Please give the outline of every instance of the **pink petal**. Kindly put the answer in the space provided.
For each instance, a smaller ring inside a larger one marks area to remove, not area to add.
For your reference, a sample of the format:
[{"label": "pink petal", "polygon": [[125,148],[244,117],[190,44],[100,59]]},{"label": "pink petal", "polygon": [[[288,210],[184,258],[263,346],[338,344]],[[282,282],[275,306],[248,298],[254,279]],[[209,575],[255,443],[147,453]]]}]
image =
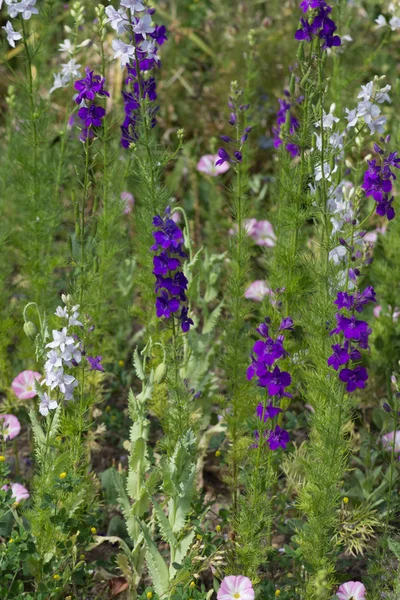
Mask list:
[{"label": "pink petal", "polygon": [[19,420],[14,415],[8,414],[0,415],[0,420],[4,421],[0,424],[0,431],[3,427],[4,439],[5,441],[14,439],[20,432],[21,426]]},{"label": "pink petal", "polygon": [[13,381],[11,385],[14,392],[18,398],[22,400],[26,399],[33,398],[37,395],[34,382],[41,378],[41,374],[30,370],[25,370],[18,375]]}]

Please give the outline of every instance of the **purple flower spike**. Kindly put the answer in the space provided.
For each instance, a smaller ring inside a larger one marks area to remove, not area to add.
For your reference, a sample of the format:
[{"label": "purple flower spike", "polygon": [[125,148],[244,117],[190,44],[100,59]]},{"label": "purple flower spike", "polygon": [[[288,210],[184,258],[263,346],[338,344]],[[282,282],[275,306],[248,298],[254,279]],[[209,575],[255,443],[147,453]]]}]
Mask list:
[{"label": "purple flower spike", "polygon": [[88,107],[83,107],[78,110],[78,115],[82,120],[86,128],[91,126],[98,127],[102,125],[102,119],[105,115],[105,109],[102,107],[93,104]]},{"label": "purple flower spike", "polygon": [[219,160],[216,161],[215,166],[218,166],[223,164],[226,162],[230,163],[230,157],[228,153],[225,149],[221,148],[218,151]]}]

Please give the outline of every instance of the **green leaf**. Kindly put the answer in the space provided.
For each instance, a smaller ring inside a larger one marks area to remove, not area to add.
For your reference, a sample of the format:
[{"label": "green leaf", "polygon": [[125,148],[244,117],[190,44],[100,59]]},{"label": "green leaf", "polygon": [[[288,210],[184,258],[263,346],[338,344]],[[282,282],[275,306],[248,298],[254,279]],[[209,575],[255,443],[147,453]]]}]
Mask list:
[{"label": "green leaf", "polygon": [[141,359],[140,358],[138,347],[136,347],[134,352],[133,359],[133,363],[137,377],[142,381],[144,381],[145,377],[145,375]]},{"label": "green leaf", "polygon": [[213,331],[220,316],[222,309],[223,305],[223,301],[221,301],[219,305],[213,310],[209,316],[205,321],[202,332],[202,334],[207,334]]},{"label": "green leaf", "polygon": [[39,448],[43,448],[46,442],[46,437],[44,432],[37,418],[36,414],[33,410],[29,410],[29,416],[31,421],[33,433],[35,441]]},{"label": "green leaf", "polygon": [[169,584],[169,573],[167,565],[164,560],[153,541],[147,525],[138,519],[137,520],[138,524],[143,534],[147,549],[146,558],[150,575],[156,592],[162,597],[167,595]]},{"label": "green leaf", "polygon": [[158,521],[162,538],[174,548],[177,546],[177,540],[173,532],[169,521],[163,510],[156,500],[152,499],[157,521]]}]

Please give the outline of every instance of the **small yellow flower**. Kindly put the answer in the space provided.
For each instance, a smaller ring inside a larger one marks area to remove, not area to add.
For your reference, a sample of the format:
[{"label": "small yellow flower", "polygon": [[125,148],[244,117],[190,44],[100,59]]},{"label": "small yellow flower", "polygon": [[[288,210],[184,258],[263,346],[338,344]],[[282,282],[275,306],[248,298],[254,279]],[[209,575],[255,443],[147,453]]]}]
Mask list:
[{"label": "small yellow flower", "polygon": [[119,366],[122,366],[120,367],[124,366],[124,361],[123,360],[119,360],[118,362]]},{"label": "small yellow flower", "polygon": [[67,474],[66,472],[62,472],[62,474],[61,472],[59,476],[60,478],[61,479],[65,479],[67,475]]},{"label": "small yellow flower", "polygon": [[85,560],[85,555],[83,554],[81,554],[79,558],[81,559],[79,560]]},{"label": "small yellow flower", "polygon": [[13,543],[14,539],[13,541],[13,538],[10,538],[9,540],[9,544]]},{"label": "small yellow flower", "polygon": [[97,533],[97,529],[94,527],[93,526],[90,530],[93,535],[95,535]]},{"label": "small yellow flower", "polygon": [[221,531],[221,527],[222,526],[218,525],[216,527],[216,532],[220,533],[219,532]]},{"label": "small yellow flower", "polygon": [[4,462],[6,460],[5,457],[6,456],[0,455],[0,462]]},{"label": "small yellow flower", "polygon": [[343,499],[343,503],[346,504],[348,504],[349,500],[349,499],[348,497],[344,497]]},{"label": "small yellow flower", "polygon": [[53,574],[53,578],[54,580],[58,580],[60,579],[60,575],[59,574],[55,574],[54,576]]},{"label": "small yellow flower", "polygon": [[202,539],[202,535],[198,534],[197,533],[196,538],[197,540],[201,541]]},{"label": "small yellow flower", "polygon": [[278,588],[275,592],[275,597],[279,597],[281,594],[281,592]]},{"label": "small yellow flower", "polygon": [[72,596],[69,595],[65,597],[65,600],[72,600]]},{"label": "small yellow flower", "polygon": [[17,508],[19,505],[20,504],[16,501],[12,504],[12,508]]},{"label": "small yellow flower", "polygon": [[111,408],[110,406],[107,406],[105,409],[106,412],[110,412]]},{"label": "small yellow flower", "polygon": [[153,598],[153,593],[150,591],[148,591],[146,595],[147,600],[151,600],[152,596]]},{"label": "small yellow flower", "polygon": [[190,582],[190,587],[193,588],[196,586],[196,583],[193,581]]},{"label": "small yellow flower", "polygon": [[221,455],[221,451],[219,450],[218,449],[215,453],[215,455],[217,458]]}]

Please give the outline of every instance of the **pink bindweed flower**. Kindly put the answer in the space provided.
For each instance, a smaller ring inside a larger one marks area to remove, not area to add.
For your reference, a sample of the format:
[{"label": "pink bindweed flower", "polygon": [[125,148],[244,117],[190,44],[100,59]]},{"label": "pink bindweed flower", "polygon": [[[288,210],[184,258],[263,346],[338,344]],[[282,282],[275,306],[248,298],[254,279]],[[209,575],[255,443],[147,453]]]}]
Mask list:
[{"label": "pink bindweed flower", "polygon": [[265,282],[261,280],[257,280],[250,284],[250,285],[246,290],[244,294],[245,298],[261,302],[266,295],[272,295],[272,291],[268,288]]},{"label": "pink bindweed flower", "polygon": [[[11,484],[12,496],[18,504],[22,500],[29,499],[30,495],[28,491],[22,484],[18,483],[13,483]],[[6,484],[0,489],[7,491],[10,487],[10,486]]]},{"label": "pink bindweed flower", "polygon": [[33,398],[37,395],[35,384],[35,380],[41,379],[41,374],[30,370],[25,370],[18,375],[12,382],[12,388],[18,398],[22,400]]},{"label": "pink bindweed flower", "polygon": [[393,447],[393,443],[394,445],[394,452],[399,454],[400,450],[400,431],[395,431],[397,432],[391,432],[382,436],[382,443],[385,448],[391,451]]},{"label": "pink bindweed flower", "polygon": [[215,164],[218,159],[218,155],[207,154],[202,156],[197,164],[197,170],[207,175],[215,177],[226,172],[230,167],[228,161],[216,166]]},{"label": "pink bindweed flower", "polygon": [[21,430],[21,426],[18,418],[13,415],[9,414],[0,415],[0,432],[4,437],[4,441],[11,440],[15,438],[19,434]]},{"label": "pink bindweed flower", "polygon": [[364,585],[359,582],[350,581],[345,583],[340,586],[337,592],[337,597],[341,600],[365,600],[366,589]]},{"label": "pink bindweed flower", "polygon": [[132,211],[134,206],[135,200],[134,196],[129,192],[127,191],[123,191],[125,192],[122,192],[120,197],[123,202],[124,202],[125,206],[123,213],[126,214],[130,214]]},{"label": "pink bindweed flower", "polygon": [[249,234],[254,240],[257,245],[262,246],[271,247],[275,246],[276,238],[273,229],[272,225],[268,220],[263,220],[257,222]]},{"label": "pink bindweed flower", "polygon": [[244,576],[232,576],[232,575],[224,578],[218,591],[217,600],[254,600],[254,596],[255,596],[251,581],[250,579]]}]

